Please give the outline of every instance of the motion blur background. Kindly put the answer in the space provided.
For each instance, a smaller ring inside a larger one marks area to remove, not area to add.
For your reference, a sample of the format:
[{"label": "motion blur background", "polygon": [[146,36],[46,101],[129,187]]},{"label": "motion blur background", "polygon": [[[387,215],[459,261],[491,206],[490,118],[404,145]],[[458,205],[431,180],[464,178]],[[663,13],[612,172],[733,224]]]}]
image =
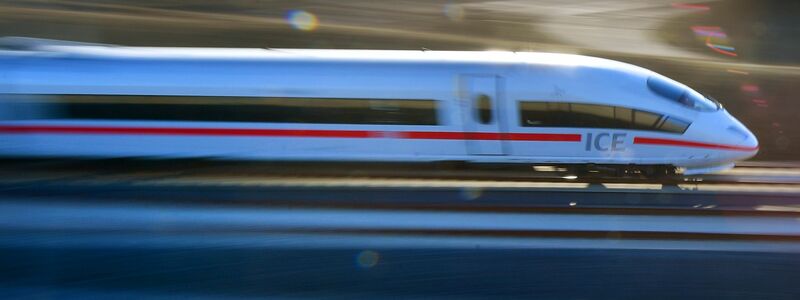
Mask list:
[{"label": "motion blur background", "polygon": [[571,182],[513,177],[527,170],[480,170],[446,181],[437,173],[421,176],[414,167],[389,170],[405,179],[392,181],[339,170],[324,178],[294,177],[294,170],[263,174],[270,165],[233,162],[224,166],[188,161],[159,163],[110,160],[77,164],[63,161],[3,161],[0,170],[0,297],[170,297],[176,295],[222,297],[493,297],[600,298],[705,298],[712,297],[796,299],[800,293],[796,278],[800,247],[799,204],[800,103],[796,101],[800,71],[800,1],[551,0],[391,0],[283,0],[0,0],[0,36],[16,36],[137,46],[538,51],[582,54],[624,61],[662,73],[716,99],[759,137],[760,150],[749,166],[778,166],[747,178],[747,167],[702,184]]}]

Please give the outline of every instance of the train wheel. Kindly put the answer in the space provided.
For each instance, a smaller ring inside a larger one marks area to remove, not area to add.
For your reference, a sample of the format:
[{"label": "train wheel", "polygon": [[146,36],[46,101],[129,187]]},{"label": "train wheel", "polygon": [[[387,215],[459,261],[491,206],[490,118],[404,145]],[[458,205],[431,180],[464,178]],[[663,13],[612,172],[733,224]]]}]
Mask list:
[{"label": "train wheel", "polygon": [[646,177],[649,178],[653,178],[657,173],[656,167],[654,166],[644,166],[643,168],[643,172]]},{"label": "train wheel", "polygon": [[575,179],[580,177],[584,177],[586,174],[586,172],[582,166],[574,165],[569,165],[567,166],[566,167],[566,171],[564,177],[565,178],[570,178]]},{"label": "train wheel", "polygon": [[615,170],[613,175],[616,177],[625,177],[627,174],[626,170],[624,166],[617,166],[613,168],[615,169]]},{"label": "train wheel", "polygon": [[652,166],[653,173],[652,174],[648,174],[648,177],[653,178],[661,179],[671,177],[675,175],[676,171],[675,167],[668,165],[660,165],[658,166]]},{"label": "train wheel", "polygon": [[677,170],[674,166],[668,165],[669,166],[665,166],[665,175],[671,177],[676,175],[677,171]]}]

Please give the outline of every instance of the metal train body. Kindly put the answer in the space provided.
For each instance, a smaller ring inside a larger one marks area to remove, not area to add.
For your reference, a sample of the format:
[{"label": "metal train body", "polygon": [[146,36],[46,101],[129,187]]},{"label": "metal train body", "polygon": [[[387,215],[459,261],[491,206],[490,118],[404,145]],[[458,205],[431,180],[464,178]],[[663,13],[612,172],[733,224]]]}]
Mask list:
[{"label": "metal train body", "polygon": [[161,158],[192,157],[242,159],[324,161],[462,161],[484,163],[659,165],[685,168],[688,175],[730,167],[736,161],[754,156],[759,147],[755,136],[731,115],[689,88],[646,69],[610,60],[568,54],[491,52],[146,48],[55,44],[0,53],[0,156],[156,157]]}]

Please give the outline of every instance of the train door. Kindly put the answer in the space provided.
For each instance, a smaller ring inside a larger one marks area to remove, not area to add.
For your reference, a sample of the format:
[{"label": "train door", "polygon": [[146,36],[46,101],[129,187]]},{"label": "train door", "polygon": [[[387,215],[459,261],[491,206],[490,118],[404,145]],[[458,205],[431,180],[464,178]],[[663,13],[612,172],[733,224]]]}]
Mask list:
[{"label": "train door", "polygon": [[464,129],[467,134],[466,146],[468,154],[475,155],[505,155],[504,142],[501,138],[503,132],[501,103],[500,98],[501,77],[492,75],[462,75],[460,82],[460,91],[463,110]]}]

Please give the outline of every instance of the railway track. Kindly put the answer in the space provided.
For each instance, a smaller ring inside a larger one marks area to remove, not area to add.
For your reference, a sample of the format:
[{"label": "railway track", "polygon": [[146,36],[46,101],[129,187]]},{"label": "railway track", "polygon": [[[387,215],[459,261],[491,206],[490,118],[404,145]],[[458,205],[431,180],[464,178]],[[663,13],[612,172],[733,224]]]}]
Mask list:
[{"label": "railway track", "polygon": [[135,203],[150,201],[163,202],[264,205],[270,206],[367,208],[386,209],[513,211],[551,209],[578,211],[604,209],[621,209],[628,213],[651,209],[681,210],[686,213],[708,213],[731,212],[795,214],[800,212],[800,169],[784,166],[743,166],[724,173],[689,181],[682,178],[663,180],[604,178],[582,178],[568,179],[555,173],[537,172],[527,168],[498,168],[494,166],[459,168],[422,167],[418,165],[284,164],[251,162],[166,161],[111,160],[107,161],[39,161],[8,161],[0,170],[0,196],[32,196],[50,199],[83,199],[131,201]]},{"label": "railway track", "polygon": [[[666,290],[696,290],[698,282],[711,287],[787,295],[797,294],[797,287],[791,280],[800,250],[800,185],[787,183],[740,183],[732,179],[750,176],[792,178],[795,167],[745,166],[708,180],[678,183],[567,179],[555,175],[533,178],[533,170],[422,168],[418,166],[370,167],[297,165],[236,162],[224,164],[193,161],[140,162],[130,161],[17,161],[0,164],[0,247],[7,280],[67,289],[108,290],[108,285],[129,290],[158,290],[166,282],[174,295],[173,285],[209,293],[232,290],[232,294],[264,285],[264,295],[295,288],[297,281],[305,286],[331,286],[330,290],[363,297],[362,285],[400,291],[421,287],[417,279],[460,278],[455,290],[463,289],[464,274],[476,274],[476,285],[486,284],[486,279],[512,273],[528,282],[581,282],[581,286],[604,286],[607,277],[620,281],[612,286],[630,285],[645,274],[678,274],[679,280],[658,280],[653,286]],[[516,282],[503,279],[488,287],[494,293]],[[9,297],[28,292],[0,288],[0,293]],[[97,274],[124,274],[124,276],[98,280]]]},{"label": "railway track", "polygon": [[743,164],[733,169],[718,173],[695,176],[673,176],[658,178],[634,177],[614,177],[591,173],[575,176],[562,169],[548,166],[506,165],[418,164],[383,163],[377,164],[349,163],[285,163],[241,161],[173,160],[145,160],[115,159],[108,160],[0,160],[0,182],[55,180],[86,180],[135,182],[161,180],[187,182],[195,180],[234,182],[239,181],[243,184],[258,182],[309,180],[336,182],[370,180],[374,181],[389,180],[404,182],[429,181],[435,183],[460,181],[469,182],[492,182],[496,185],[543,186],[571,186],[568,184],[606,184],[618,186],[622,184],[658,184],[668,186],[697,184],[708,185],[750,184],[757,185],[800,185],[800,164],[752,162]]}]

